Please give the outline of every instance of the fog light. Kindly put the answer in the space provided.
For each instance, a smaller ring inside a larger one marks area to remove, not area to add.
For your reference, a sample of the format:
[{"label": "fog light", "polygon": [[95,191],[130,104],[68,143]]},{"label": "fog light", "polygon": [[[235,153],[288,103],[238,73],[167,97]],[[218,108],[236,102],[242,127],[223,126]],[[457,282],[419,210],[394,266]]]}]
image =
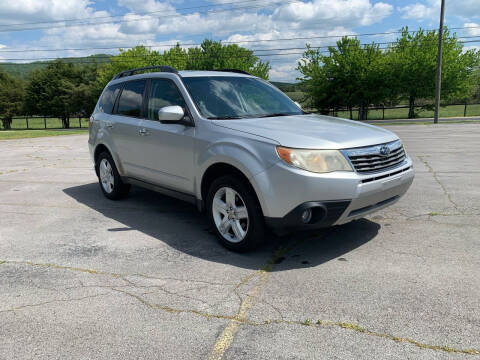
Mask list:
[{"label": "fog light", "polygon": [[310,222],[312,218],[312,211],[311,209],[307,209],[302,213],[301,218],[303,222],[305,224]]}]

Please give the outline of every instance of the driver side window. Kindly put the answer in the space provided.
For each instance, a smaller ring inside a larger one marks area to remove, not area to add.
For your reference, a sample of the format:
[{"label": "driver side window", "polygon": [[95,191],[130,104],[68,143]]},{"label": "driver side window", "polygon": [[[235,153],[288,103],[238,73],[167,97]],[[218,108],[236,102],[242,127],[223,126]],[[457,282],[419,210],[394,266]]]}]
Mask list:
[{"label": "driver side window", "polygon": [[179,106],[186,110],[186,105],[184,100],[181,94],[176,86],[172,80],[166,79],[152,79],[151,82],[147,111],[148,115],[148,119],[153,120],[158,120],[158,112],[162,107],[169,106]]}]

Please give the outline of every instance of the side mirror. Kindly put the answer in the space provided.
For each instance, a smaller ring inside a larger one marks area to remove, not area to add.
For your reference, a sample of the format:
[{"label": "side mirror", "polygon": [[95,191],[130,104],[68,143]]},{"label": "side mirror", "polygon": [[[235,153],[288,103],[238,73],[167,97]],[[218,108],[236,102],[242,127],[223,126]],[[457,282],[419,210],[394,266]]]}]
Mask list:
[{"label": "side mirror", "polygon": [[185,114],[184,113],[183,108],[179,106],[165,106],[167,107],[162,107],[158,112],[158,117],[159,121],[171,122],[175,122],[179,121],[183,119]]}]

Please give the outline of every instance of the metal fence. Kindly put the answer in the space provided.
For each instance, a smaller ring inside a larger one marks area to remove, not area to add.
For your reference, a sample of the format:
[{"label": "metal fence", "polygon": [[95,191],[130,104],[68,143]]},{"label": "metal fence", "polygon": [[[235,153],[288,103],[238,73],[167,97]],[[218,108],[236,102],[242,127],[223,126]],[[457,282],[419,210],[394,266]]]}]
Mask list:
[{"label": "metal fence", "polygon": [[[64,128],[62,123],[62,119],[60,118],[49,116],[28,116],[19,116],[13,117],[11,125],[11,130],[34,129],[60,129]],[[87,117],[70,117],[69,124],[69,128],[75,129],[82,128],[88,128],[89,118]],[[3,130],[3,125],[0,121],[0,126]]]},{"label": "metal fence", "polygon": [[[49,116],[31,116],[25,115],[23,116],[17,116],[12,119],[11,130],[31,129],[64,129],[61,118]],[[408,117],[409,105],[399,105],[390,107],[380,106],[368,107],[367,120],[404,119]],[[451,104],[440,109],[440,117],[455,117],[480,116],[480,104]],[[69,122],[69,128],[75,129],[84,128],[88,128],[89,118],[85,117],[71,116]],[[350,118],[350,109],[331,109],[328,115]],[[421,106],[414,106],[419,115],[418,118],[428,118],[433,117],[433,110],[426,110]],[[358,108],[352,108],[353,120],[358,120]],[[3,125],[0,121],[0,128],[3,129]]]},{"label": "metal fence", "polygon": [[[409,109],[409,105],[398,105],[396,106],[373,106],[368,108],[367,116],[367,120],[383,120],[388,119],[393,120],[397,119],[400,120],[408,118]],[[440,117],[457,117],[480,116],[480,104],[460,104],[450,104],[440,109]],[[421,105],[415,106],[415,111],[418,116],[417,118],[429,118],[433,117],[433,109],[427,109]],[[329,109],[329,115],[333,116],[337,116],[345,118],[350,118],[350,109],[343,108],[341,109]],[[354,120],[358,120],[359,108],[352,108],[352,117]]]}]

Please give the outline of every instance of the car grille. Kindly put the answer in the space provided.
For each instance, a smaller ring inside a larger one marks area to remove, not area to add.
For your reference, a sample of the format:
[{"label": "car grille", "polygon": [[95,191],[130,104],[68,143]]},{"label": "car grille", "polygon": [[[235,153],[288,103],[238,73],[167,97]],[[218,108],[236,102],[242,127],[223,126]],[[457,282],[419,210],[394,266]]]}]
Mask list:
[{"label": "car grille", "polygon": [[404,162],[406,158],[406,154],[400,140],[389,143],[366,147],[344,150],[347,156],[357,172],[362,173],[378,172],[398,166]]}]

